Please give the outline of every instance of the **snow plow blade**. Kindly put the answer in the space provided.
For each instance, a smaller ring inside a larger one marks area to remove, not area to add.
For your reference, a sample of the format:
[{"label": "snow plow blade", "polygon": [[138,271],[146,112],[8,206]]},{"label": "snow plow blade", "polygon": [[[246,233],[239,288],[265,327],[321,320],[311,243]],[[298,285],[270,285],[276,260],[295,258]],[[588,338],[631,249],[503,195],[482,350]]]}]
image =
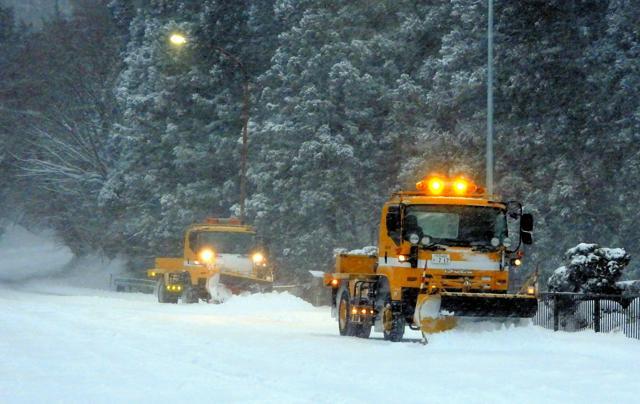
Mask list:
[{"label": "snow plow blade", "polygon": [[441,292],[443,293],[430,295],[424,294],[418,296],[414,317],[414,323],[418,324],[423,334],[435,333],[452,329],[456,326],[458,318],[497,319],[514,318],[532,318],[537,312],[537,299],[534,295],[513,294],[466,293],[462,292]]},{"label": "snow plow blade", "polygon": [[224,272],[220,272],[219,282],[223,284],[228,288],[235,293],[239,293],[244,291],[259,292],[271,292],[273,283],[272,279],[267,279],[238,273]]},{"label": "snow plow blade", "polygon": [[460,317],[486,317],[509,318],[530,318],[536,315],[537,307],[537,301],[536,296],[515,294],[495,294],[473,293],[458,293],[446,292],[441,294],[441,302],[440,311],[442,315],[446,315]]}]

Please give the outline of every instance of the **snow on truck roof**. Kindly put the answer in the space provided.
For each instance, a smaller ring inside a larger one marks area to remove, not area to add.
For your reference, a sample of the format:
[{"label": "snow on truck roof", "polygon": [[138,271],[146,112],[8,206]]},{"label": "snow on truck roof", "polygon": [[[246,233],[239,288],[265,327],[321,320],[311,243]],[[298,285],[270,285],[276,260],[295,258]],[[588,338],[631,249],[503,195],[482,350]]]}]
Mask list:
[{"label": "snow on truck roof", "polygon": [[438,196],[426,195],[421,193],[411,192],[400,192],[394,194],[388,202],[390,204],[396,204],[401,202],[406,204],[447,205],[461,205],[472,206],[493,207],[501,209],[506,209],[506,205],[502,202],[490,200],[483,197],[471,197],[449,196]]},{"label": "snow on truck roof", "polygon": [[187,228],[187,232],[194,231],[210,231],[225,232],[248,233],[257,233],[253,227],[247,225],[223,224],[210,224],[202,223],[200,224],[193,224]]}]

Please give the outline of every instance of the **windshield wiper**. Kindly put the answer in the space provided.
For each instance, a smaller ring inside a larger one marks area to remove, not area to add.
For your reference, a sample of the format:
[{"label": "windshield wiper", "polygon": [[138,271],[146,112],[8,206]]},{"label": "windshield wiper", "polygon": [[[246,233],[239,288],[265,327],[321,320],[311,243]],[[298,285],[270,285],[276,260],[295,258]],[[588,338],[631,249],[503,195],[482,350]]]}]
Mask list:
[{"label": "windshield wiper", "polygon": [[437,244],[432,244],[424,246],[423,244],[422,248],[425,250],[434,251],[446,251],[446,246],[441,245],[436,243]]}]

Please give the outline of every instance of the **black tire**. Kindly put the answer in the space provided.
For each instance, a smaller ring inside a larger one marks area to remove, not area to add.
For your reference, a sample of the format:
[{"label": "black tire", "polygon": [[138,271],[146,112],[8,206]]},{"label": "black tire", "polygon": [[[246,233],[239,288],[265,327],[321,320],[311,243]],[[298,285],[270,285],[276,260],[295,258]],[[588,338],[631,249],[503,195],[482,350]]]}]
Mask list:
[{"label": "black tire", "polygon": [[366,323],[356,325],[355,328],[355,336],[361,338],[369,338],[372,330],[372,325],[371,321],[364,322]]},{"label": "black tire", "polygon": [[199,298],[196,291],[193,288],[189,287],[183,292],[182,297],[182,302],[186,304],[194,304],[199,302]]},{"label": "black tire", "polygon": [[339,332],[341,336],[354,336],[355,334],[354,324],[351,322],[350,315],[351,309],[349,292],[346,290],[344,290],[341,295],[340,300],[338,306],[338,318]]},{"label": "black tire", "polygon": [[160,277],[157,284],[156,289],[157,287],[156,293],[159,303],[172,303],[174,304],[178,302],[178,296],[167,293],[165,286],[164,278]]},{"label": "black tire", "polygon": [[405,318],[400,314],[394,314],[390,307],[385,307],[382,314],[383,318],[383,333],[384,339],[394,342],[398,342],[402,340],[404,334],[405,328]]}]

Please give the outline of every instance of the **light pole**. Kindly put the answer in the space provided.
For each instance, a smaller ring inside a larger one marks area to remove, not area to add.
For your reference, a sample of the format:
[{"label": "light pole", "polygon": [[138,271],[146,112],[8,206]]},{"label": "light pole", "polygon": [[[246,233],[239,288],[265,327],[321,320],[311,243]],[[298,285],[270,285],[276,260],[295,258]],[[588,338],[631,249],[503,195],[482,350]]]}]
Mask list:
[{"label": "light pole", "polygon": [[494,166],[493,143],[494,130],[493,125],[493,39],[493,0],[488,0],[488,21],[487,34],[488,38],[487,63],[487,123],[486,146],[486,185],[488,194],[493,196],[494,188],[494,180],[493,176]]},{"label": "light pole", "polygon": [[[243,126],[242,131],[241,169],[240,176],[240,219],[243,224],[245,221],[245,205],[247,180],[246,182],[248,151],[248,127],[250,103],[249,88],[249,76],[245,66],[238,57],[230,53],[221,47],[213,46],[216,50],[239,67],[243,76],[243,94],[242,123]],[[177,33],[172,33],[169,39],[172,44],[177,46],[181,46],[187,43],[187,38],[183,34]]]}]

